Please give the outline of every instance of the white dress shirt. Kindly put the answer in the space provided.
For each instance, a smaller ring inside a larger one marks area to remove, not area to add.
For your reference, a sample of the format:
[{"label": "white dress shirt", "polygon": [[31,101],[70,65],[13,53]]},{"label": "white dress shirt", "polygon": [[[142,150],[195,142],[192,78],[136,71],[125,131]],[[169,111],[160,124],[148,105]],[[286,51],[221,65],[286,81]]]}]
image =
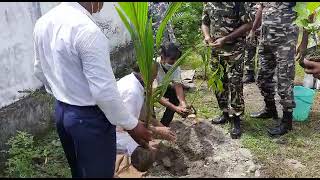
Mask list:
[{"label": "white dress shirt", "polygon": [[[120,93],[120,95],[126,107],[129,111],[134,117],[139,118],[140,114],[144,101],[144,89],[140,82],[139,81],[135,76],[133,73],[130,74],[120,79],[117,83],[118,89]],[[116,134],[117,146],[117,152],[120,153],[126,153],[130,155],[131,157],[132,152],[135,150],[138,145],[132,137],[125,131],[117,130]]]},{"label": "white dress shirt", "polygon": [[108,40],[100,29],[92,19],[91,14],[77,2],[63,2],[44,15],[37,21],[34,29],[35,59],[34,69],[36,77],[43,82],[48,92],[53,94],[56,99],[65,103],[73,105],[82,106],[98,105],[112,124],[130,130],[134,128],[138,123],[138,119],[129,113],[121,100],[114,75],[111,67]]},{"label": "white dress shirt", "polygon": [[125,106],[134,117],[138,119],[140,115],[140,112],[142,108],[144,101],[144,88],[141,84],[139,80],[137,79],[133,73],[130,74],[125,76],[118,81],[117,84],[120,95],[125,105]]}]

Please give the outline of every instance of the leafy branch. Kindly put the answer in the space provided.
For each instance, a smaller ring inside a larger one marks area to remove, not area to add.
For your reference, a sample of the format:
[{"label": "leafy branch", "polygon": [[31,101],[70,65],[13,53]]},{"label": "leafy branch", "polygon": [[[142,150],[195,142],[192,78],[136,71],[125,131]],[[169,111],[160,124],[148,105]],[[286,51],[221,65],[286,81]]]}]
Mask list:
[{"label": "leafy branch", "polygon": [[310,33],[316,44],[316,49],[318,45],[316,35],[317,31],[319,31],[320,29],[320,12],[319,14],[320,6],[320,2],[297,2],[295,7],[293,8],[296,13],[297,11],[297,18],[294,23],[299,27],[303,28],[309,33]]}]

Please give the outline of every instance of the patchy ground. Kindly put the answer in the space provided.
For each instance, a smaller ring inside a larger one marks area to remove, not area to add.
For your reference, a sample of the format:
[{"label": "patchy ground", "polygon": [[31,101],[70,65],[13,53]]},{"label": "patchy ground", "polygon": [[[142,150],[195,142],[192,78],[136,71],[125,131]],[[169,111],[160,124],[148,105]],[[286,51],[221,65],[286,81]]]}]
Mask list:
[{"label": "patchy ground", "polygon": [[[209,120],[220,114],[217,104],[216,99],[201,80],[197,80],[198,91],[187,93],[187,98],[189,102],[194,100],[193,104],[196,108],[198,112],[198,117],[202,123],[194,125],[192,120],[183,120],[176,115],[171,127],[177,131],[178,137],[178,144],[164,144],[162,148],[165,153],[148,173],[147,177],[320,177],[320,157],[319,153],[320,145],[320,120],[319,122],[320,113],[319,104],[320,96],[316,96],[314,105],[308,121],[304,122],[294,122],[293,131],[279,138],[270,138],[267,133],[267,128],[271,126],[275,123],[271,119],[263,120],[248,117],[250,113],[259,110],[264,106],[263,99],[256,84],[249,84],[244,86],[244,91],[246,110],[242,123],[243,135],[240,140],[234,140],[230,138],[229,131],[230,125],[211,125]],[[276,95],[276,99],[279,115],[282,118],[282,111],[279,103],[280,97]],[[158,119],[162,114],[163,108],[157,108]],[[303,78],[298,76],[295,81],[298,85]]]},{"label": "patchy ground", "polygon": [[234,140],[229,137],[221,127],[210,125],[212,124],[205,120],[201,120],[198,124],[193,124],[191,119],[186,119],[184,120],[176,120],[171,124],[172,129],[176,131],[178,138],[176,144],[163,143],[160,147],[160,157],[153,168],[148,171],[147,177],[251,177],[260,176],[259,174],[258,166],[253,162],[253,158],[249,150],[241,147],[239,140]]},{"label": "patchy ground", "polygon": [[[196,107],[199,114],[197,118],[198,123],[192,118],[183,119],[176,115],[175,118],[170,127],[177,133],[178,138],[176,144],[171,144],[164,142],[161,146],[160,157],[152,169],[150,169],[146,175],[146,177],[260,177],[260,165],[254,162],[254,158],[250,151],[242,146],[240,140],[231,139],[228,130],[228,125],[224,128],[218,125],[212,125],[208,119],[212,118],[211,114],[218,115],[219,113],[214,97],[208,93],[205,84],[198,81],[198,87],[201,83],[202,85],[198,90],[187,95],[189,102],[194,100],[194,105],[201,103],[201,107]],[[160,106],[156,110],[159,119],[164,109]]]}]

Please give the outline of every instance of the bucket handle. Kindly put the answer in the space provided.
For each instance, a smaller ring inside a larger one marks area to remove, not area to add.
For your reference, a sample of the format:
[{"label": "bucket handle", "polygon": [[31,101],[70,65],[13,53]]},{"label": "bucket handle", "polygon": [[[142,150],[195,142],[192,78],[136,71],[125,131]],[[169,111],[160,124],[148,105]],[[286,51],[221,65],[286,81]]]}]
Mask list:
[{"label": "bucket handle", "polygon": [[297,97],[296,98],[305,103],[308,104],[312,105],[314,101],[312,97],[312,102],[305,101],[304,99]]}]

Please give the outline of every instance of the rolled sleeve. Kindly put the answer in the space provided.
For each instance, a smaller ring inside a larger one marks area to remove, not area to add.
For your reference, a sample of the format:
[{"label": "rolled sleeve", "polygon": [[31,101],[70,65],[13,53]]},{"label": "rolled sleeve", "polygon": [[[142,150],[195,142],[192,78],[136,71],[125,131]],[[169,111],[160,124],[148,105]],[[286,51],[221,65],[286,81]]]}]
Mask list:
[{"label": "rolled sleeve", "polygon": [[129,113],[122,100],[118,91],[115,77],[113,73],[110,61],[110,56],[108,44],[107,39],[103,33],[99,30],[93,29],[86,29],[79,32],[79,33],[76,39],[76,48],[79,54],[82,64],[83,68],[83,72],[88,82],[92,96],[96,103],[101,109],[109,120],[111,124],[122,127],[127,130],[133,129],[138,124],[138,119],[134,117],[131,113]]},{"label": "rolled sleeve", "polygon": [[243,23],[241,24],[247,24],[245,23],[253,22],[254,18],[254,14],[252,12],[252,8],[250,6],[249,2],[242,2],[241,5],[239,14],[241,22]]},{"label": "rolled sleeve", "polygon": [[182,84],[181,71],[180,67],[178,67],[174,72],[172,76],[172,80],[174,83],[178,83]]},{"label": "rolled sleeve", "polygon": [[210,21],[209,12],[208,14],[209,10],[209,8],[208,10],[209,6],[208,3],[204,3],[204,6],[202,16],[202,24],[203,24],[209,27],[210,25]]}]

